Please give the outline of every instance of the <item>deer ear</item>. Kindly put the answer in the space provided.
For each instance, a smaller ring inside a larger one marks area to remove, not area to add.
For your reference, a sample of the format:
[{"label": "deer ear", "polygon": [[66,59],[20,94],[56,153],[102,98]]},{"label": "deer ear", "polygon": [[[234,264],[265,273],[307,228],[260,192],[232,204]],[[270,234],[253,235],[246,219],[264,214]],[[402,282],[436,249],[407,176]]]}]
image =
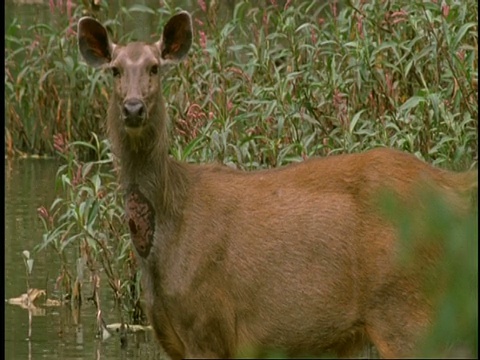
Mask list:
[{"label": "deer ear", "polygon": [[82,17],[78,23],[78,44],[80,52],[89,66],[98,67],[110,62],[112,58],[112,54],[115,44],[110,42],[107,31],[103,25],[93,18],[87,17]]},{"label": "deer ear", "polygon": [[161,40],[155,44],[159,47],[162,59],[168,62],[179,62],[186,56],[191,46],[193,35],[192,20],[190,14],[186,10],[173,16],[167,23],[164,28]]}]

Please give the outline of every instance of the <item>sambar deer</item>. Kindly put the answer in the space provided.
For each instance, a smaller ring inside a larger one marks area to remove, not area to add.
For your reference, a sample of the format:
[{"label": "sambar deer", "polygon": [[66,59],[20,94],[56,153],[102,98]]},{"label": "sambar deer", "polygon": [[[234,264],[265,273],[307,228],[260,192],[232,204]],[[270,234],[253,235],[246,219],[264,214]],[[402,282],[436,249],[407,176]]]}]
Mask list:
[{"label": "sambar deer", "polygon": [[375,200],[383,189],[390,189],[397,197],[414,208],[422,206],[415,190],[420,182],[438,190],[455,206],[468,208],[463,194],[476,188],[477,172],[453,173],[430,166],[412,155],[388,149],[376,149],[364,153],[317,158],[275,169],[246,172],[215,164],[204,165],[186,164],[169,157],[166,107],[162,92],[162,74],[165,68],[184,59],[192,43],[192,20],[188,12],[179,12],[168,21],[158,42],[151,44],[136,41],[121,47],[111,41],[104,26],[92,18],[84,17],[78,22],[78,41],[81,54],[89,66],[110,69],[114,84],[107,115],[107,128],[113,151],[120,160],[119,180],[125,192],[126,216],[137,258],[143,271],[146,310],[157,337],[166,353],[173,359],[197,357],[224,358],[241,355],[245,349],[258,349],[263,354],[270,349],[279,349],[289,356],[332,354],[350,357],[368,341],[374,344],[382,357],[410,356],[418,339],[430,322],[431,306],[421,289],[422,273],[428,265],[430,256],[426,255],[416,271],[405,271],[396,260],[398,237],[394,225],[379,212]]}]

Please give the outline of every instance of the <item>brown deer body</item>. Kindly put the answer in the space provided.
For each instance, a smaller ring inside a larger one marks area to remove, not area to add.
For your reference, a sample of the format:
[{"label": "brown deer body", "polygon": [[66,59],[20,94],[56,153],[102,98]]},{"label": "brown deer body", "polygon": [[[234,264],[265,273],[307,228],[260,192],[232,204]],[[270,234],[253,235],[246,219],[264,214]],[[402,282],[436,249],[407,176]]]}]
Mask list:
[{"label": "brown deer body", "polygon": [[421,291],[421,276],[416,271],[404,271],[395,261],[398,238],[394,226],[377,212],[375,201],[382,189],[390,189],[403,201],[413,204],[417,201],[415,187],[422,181],[440,190],[459,208],[464,207],[460,193],[476,186],[476,173],[453,173],[434,168],[410,155],[387,149],[379,149],[360,154],[344,155],[308,160],[302,163],[267,171],[243,172],[216,165],[192,165],[178,162],[168,156],[167,114],[161,91],[161,69],[170,63],[180,62],[186,55],[192,42],[191,16],[183,12],[171,18],[165,27],[160,41],[154,44],[134,43],[122,46],[111,43],[104,27],[92,18],[81,18],[78,30],[80,51],[88,64],[112,69],[115,84],[108,111],[108,131],[114,151],[121,161],[120,180],[126,192],[126,214],[139,262],[142,268],[147,312],[161,345],[171,358],[194,357],[231,357],[248,348],[279,349],[292,356],[313,355],[332,352],[340,356],[352,355],[367,341],[373,342],[382,357],[408,356],[430,320],[430,304]]}]

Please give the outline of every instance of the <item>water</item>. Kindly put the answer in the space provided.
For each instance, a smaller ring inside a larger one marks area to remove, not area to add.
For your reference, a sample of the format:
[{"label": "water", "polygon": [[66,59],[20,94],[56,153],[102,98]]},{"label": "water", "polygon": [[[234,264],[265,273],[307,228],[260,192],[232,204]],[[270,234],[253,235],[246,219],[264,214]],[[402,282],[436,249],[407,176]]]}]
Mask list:
[{"label": "water", "polygon": [[[56,163],[40,160],[28,160],[24,159],[8,163],[5,170],[5,298],[17,297],[24,293],[27,287],[25,266],[23,262],[22,252],[33,247],[41,239],[42,233],[41,223],[36,219],[36,208],[44,203],[53,200],[54,194],[54,182],[50,181],[55,177]],[[34,351],[26,340],[28,333],[28,312],[16,306],[7,305],[5,311],[5,353],[7,359],[20,358],[27,358],[28,353]],[[35,272],[39,277],[45,269],[49,259],[43,258],[35,262]],[[40,325],[39,340],[43,341],[44,337],[49,335],[45,325]],[[44,323],[45,317],[38,316],[33,319],[35,325]],[[39,278],[31,282],[35,285],[43,280]],[[44,287],[44,283],[38,285]]]},{"label": "water", "polygon": [[[68,304],[61,306],[44,306],[44,297],[37,300],[37,309],[31,313],[31,325],[29,325],[29,311],[17,305],[5,304],[5,359],[63,359],[67,360],[80,359],[152,359],[162,357],[151,332],[129,335],[126,349],[122,349],[119,338],[116,334],[103,341],[97,338],[96,315],[95,306],[90,302],[85,302],[79,311],[75,311]],[[28,159],[19,159],[7,163],[5,170],[5,299],[16,298],[27,291],[27,277],[22,252],[26,250],[32,251],[35,245],[42,241],[43,226],[37,215],[37,208],[41,206],[49,207],[55,197],[55,174],[59,163],[52,160]],[[30,287],[49,290],[49,298],[55,298],[55,281],[60,272],[60,263],[52,251],[43,251],[34,257],[33,270],[29,279]],[[103,316],[107,323],[119,323],[118,314],[110,297],[109,288],[101,289]],[[90,286],[87,282],[84,286],[88,295]]]}]

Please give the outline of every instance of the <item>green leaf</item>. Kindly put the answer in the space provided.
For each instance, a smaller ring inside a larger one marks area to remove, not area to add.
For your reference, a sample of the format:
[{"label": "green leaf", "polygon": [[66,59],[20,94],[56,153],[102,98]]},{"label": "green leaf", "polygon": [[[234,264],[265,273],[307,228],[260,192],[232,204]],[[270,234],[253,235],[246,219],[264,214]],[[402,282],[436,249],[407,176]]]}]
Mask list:
[{"label": "green leaf", "polygon": [[356,124],[360,118],[361,114],[365,112],[366,110],[367,109],[362,109],[354,115],[350,123],[349,130],[350,133],[354,133],[353,132],[355,128]]},{"label": "green leaf", "polygon": [[475,23],[466,23],[461,27],[455,36],[453,41],[451,45],[451,50],[456,51],[458,47],[459,44],[469,29],[478,25]]},{"label": "green leaf", "polygon": [[127,12],[139,12],[148,13],[154,15],[155,15],[155,11],[150,8],[150,7],[140,4],[135,4],[128,9]]},{"label": "green leaf", "polygon": [[31,274],[33,267],[34,260],[32,259],[28,259],[27,262],[28,273]]},{"label": "green leaf", "polygon": [[198,136],[189,143],[187,145],[182,152],[181,157],[182,155],[182,160],[187,160],[190,156],[196,149],[197,145],[203,141],[204,140],[204,136]]},{"label": "green leaf", "polygon": [[424,103],[426,101],[424,97],[416,96],[412,96],[412,97],[408,99],[405,103],[400,106],[399,111],[399,112],[406,111],[410,110],[410,109],[414,108],[420,104],[420,103]]},{"label": "green leaf", "polygon": [[99,211],[99,205],[100,205],[98,201],[94,201],[93,207],[91,209],[88,215],[87,224],[90,225],[94,223],[97,217],[97,215]]}]

